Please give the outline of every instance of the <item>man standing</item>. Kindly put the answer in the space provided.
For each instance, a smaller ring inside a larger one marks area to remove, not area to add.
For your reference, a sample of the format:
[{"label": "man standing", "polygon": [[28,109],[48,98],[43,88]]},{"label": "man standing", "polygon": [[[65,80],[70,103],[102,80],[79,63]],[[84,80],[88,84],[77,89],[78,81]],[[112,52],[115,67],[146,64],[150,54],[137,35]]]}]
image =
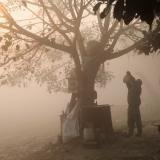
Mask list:
[{"label": "man standing", "polygon": [[142,86],[142,81],[141,79],[137,79],[135,83],[135,117],[134,122],[137,128],[137,136],[141,136],[142,134],[142,124],[140,111],[140,107],[141,101],[140,96],[142,91],[141,84]]},{"label": "man standing", "polygon": [[137,128],[137,136],[141,136],[142,134],[142,125],[140,111],[139,107],[141,103],[140,94],[141,96],[141,90],[142,80],[138,79],[137,80],[133,77],[129,71],[128,70],[123,80],[123,82],[127,85],[128,91],[128,98],[127,96],[128,104],[128,136],[133,136],[134,132],[135,125]]}]

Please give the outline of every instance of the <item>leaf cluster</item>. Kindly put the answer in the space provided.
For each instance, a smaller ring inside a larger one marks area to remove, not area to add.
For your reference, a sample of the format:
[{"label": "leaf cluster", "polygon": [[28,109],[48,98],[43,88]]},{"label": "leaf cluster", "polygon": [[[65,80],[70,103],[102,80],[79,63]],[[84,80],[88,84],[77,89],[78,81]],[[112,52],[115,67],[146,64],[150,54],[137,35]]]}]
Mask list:
[{"label": "leaf cluster", "polygon": [[111,5],[114,5],[113,13],[113,17],[117,19],[118,21],[123,20],[124,20],[125,24],[127,24],[128,25],[132,20],[136,18],[140,18],[141,20],[146,22],[151,26],[155,17],[160,15],[160,1],[158,0],[97,0],[97,4],[93,7],[94,12],[96,13],[102,4],[105,4],[106,6],[103,10],[100,15],[102,19],[103,18],[106,17],[109,11],[110,11]]},{"label": "leaf cluster", "polygon": [[143,44],[139,45],[136,49],[140,52],[138,53],[145,53],[145,55],[148,55],[154,53],[160,53],[158,52],[160,48],[160,23],[159,21],[157,22],[158,24],[154,31],[150,34],[149,34],[146,32],[142,33],[144,34],[144,39],[145,39]]},{"label": "leaf cluster", "polygon": [[[6,33],[1,36],[0,37],[0,47],[3,52],[6,52],[10,50],[8,49],[11,49],[15,51],[16,52],[17,50],[17,52],[21,50],[22,48],[22,47],[19,41],[15,40],[15,39],[12,34],[8,33]],[[30,47],[31,46],[27,43],[25,43],[25,45],[24,49],[29,49]]]},{"label": "leaf cluster", "polygon": [[0,38],[0,42],[4,41],[3,42],[1,46],[1,49],[4,51],[8,51],[9,48],[12,44],[12,36],[10,34],[6,33],[1,37]]}]

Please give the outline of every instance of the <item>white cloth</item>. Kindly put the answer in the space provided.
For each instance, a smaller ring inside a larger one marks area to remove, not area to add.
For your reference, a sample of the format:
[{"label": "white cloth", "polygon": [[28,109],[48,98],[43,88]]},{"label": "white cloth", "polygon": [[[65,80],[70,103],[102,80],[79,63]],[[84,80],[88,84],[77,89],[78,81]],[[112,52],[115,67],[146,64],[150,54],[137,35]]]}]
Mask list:
[{"label": "white cloth", "polygon": [[66,143],[75,138],[79,136],[79,129],[78,116],[78,112],[79,108],[78,105],[76,105],[71,112],[67,115],[65,120],[64,121],[62,125],[62,139],[63,143]]}]

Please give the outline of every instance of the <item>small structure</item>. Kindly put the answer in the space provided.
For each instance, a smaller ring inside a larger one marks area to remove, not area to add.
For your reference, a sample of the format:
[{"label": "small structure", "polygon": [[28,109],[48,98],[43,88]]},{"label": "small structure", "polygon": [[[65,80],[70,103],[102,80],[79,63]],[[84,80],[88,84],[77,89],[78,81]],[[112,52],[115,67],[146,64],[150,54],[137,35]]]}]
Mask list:
[{"label": "small structure", "polygon": [[80,108],[77,106],[75,106],[73,110],[67,115],[64,113],[60,116],[61,120],[61,131],[62,143],[64,143],[68,142],[73,139],[79,137],[80,135],[84,138],[83,139],[84,144],[101,144],[105,142],[109,137],[113,135],[113,130],[111,114],[111,110],[109,105],[96,105],[91,107],[87,107],[89,106]]},{"label": "small structure", "polygon": [[112,135],[113,135],[113,128],[111,114],[110,106],[108,105],[97,105],[99,106],[91,107],[85,107],[81,109],[80,118],[81,126],[82,124],[81,128],[83,132],[83,138],[87,143],[93,141],[98,142],[96,143],[101,143],[105,142],[106,139]]}]

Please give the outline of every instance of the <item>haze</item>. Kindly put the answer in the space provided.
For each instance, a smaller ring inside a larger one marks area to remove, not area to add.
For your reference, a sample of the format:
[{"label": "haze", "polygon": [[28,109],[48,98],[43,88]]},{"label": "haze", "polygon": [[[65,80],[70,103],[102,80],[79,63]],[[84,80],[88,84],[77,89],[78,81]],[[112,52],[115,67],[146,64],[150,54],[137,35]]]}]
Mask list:
[{"label": "haze", "polygon": [[[36,84],[32,83],[29,87],[25,88],[12,87],[12,88],[5,87],[1,87],[0,92],[0,127],[1,125],[0,134],[1,138],[8,136],[13,137],[21,135],[26,136],[48,136],[53,138],[57,136],[59,132],[59,116],[64,109],[65,109],[66,105],[70,98],[70,94],[64,93],[55,93],[49,94],[44,87],[40,87]],[[143,122],[148,121],[153,122],[151,121],[160,120],[159,116],[160,112],[159,106],[160,104],[160,75],[159,68],[160,56],[135,56],[131,53],[118,59],[110,61],[107,70],[112,71],[115,77],[112,81],[108,83],[106,87],[102,89],[98,89],[98,104],[112,104],[112,118],[115,126],[125,125],[127,105],[126,96],[127,98],[127,90],[125,86],[122,81],[124,75],[127,70],[130,70],[136,78],[141,78],[143,81],[142,93],[141,97],[142,101],[141,109]]]}]

